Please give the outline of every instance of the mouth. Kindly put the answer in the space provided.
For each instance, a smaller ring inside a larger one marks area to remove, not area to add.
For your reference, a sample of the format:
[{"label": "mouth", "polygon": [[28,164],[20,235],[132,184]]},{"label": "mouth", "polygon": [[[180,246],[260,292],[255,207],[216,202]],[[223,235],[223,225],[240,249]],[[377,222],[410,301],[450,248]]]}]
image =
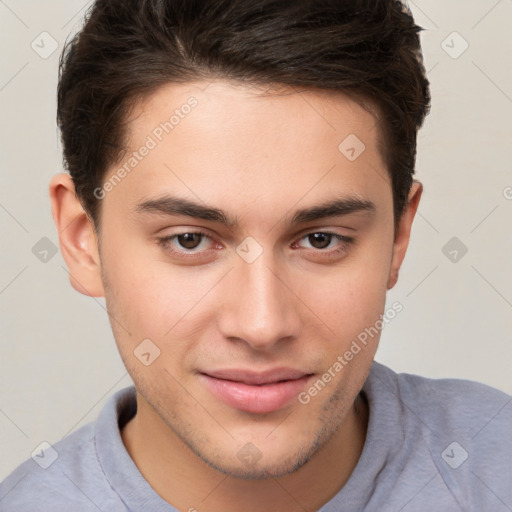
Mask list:
[{"label": "mouth", "polygon": [[278,368],[260,372],[256,372],[239,369],[222,370],[203,372],[199,374],[209,391],[226,404],[245,412],[261,414],[269,413],[283,408],[299,395],[314,374],[287,368]]}]

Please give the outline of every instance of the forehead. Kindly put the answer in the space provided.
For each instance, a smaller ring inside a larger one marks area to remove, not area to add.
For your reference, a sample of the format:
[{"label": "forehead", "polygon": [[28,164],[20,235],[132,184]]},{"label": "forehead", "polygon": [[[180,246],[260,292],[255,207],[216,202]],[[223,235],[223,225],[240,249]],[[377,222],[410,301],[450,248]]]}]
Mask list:
[{"label": "forehead", "polygon": [[271,209],[278,203],[312,201],[331,191],[377,202],[379,193],[391,199],[389,177],[378,148],[377,116],[346,95],[315,90],[270,89],[218,81],[167,85],[137,103],[127,121],[127,151],[122,160],[110,169],[107,179],[124,166],[126,179],[109,194],[109,200],[119,198],[133,209],[142,201],[170,193],[217,204],[227,202],[248,212],[250,203]]},{"label": "forehead", "polygon": [[144,96],[137,101],[128,119],[127,126],[128,146],[142,136],[154,132],[157,139],[168,134],[167,130],[162,134],[155,122],[163,124],[170,122],[173,133],[186,132],[188,128],[198,133],[202,126],[211,135],[226,133],[244,127],[244,131],[238,131],[238,135],[256,131],[262,141],[264,133],[271,138],[276,136],[282,127],[287,129],[282,133],[282,138],[288,138],[290,146],[294,141],[290,136],[308,135],[313,141],[314,137],[331,139],[350,134],[357,135],[371,146],[378,136],[378,107],[367,100],[340,92],[310,88],[302,89],[277,84],[266,86],[251,85],[220,80],[197,82],[182,84],[166,84],[148,96]]}]

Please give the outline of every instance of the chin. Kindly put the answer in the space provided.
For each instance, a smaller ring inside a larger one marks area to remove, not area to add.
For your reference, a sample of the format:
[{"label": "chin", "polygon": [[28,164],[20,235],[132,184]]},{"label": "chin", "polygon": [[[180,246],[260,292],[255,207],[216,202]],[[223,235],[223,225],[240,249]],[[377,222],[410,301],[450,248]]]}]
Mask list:
[{"label": "chin", "polygon": [[328,433],[323,429],[305,446],[297,446],[297,444],[291,444],[288,452],[285,453],[269,447],[267,452],[258,450],[251,442],[244,446],[251,446],[247,451],[251,456],[247,457],[243,456],[244,447],[240,449],[235,458],[222,457],[219,453],[217,456],[198,452],[193,446],[189,446],[201,460],[217,471],[235,478],[247,480],[264,480],[283,477],[297,471],[310,461],[325,443],[329,437]]},{"label": "chin", "polygon": [[295,456],[290,460],[285,462],[279,461],[263,464],[261,461],[254,464],[245,464],[239,461],[227,462],[223,464],[219,461],[212,461],[201,455],[201,459],[213,468],[221,473],[226,474],[234,478],[246,480],[264,480],[283,477],[290,474],[294,473],[310,460],[313,454],[299,457]]}]

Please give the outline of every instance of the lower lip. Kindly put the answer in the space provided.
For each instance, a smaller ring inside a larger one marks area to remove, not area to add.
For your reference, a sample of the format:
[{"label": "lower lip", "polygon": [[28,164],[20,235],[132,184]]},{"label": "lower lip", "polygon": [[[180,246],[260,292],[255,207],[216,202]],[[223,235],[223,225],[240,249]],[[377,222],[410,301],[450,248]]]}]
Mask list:
[{"label": "lower lip", "polygon": [[220,379],[215,378],[205,374],[201,374],[210,390],[222,401],[231,406],[242,411],[261,414],[273,412],[282,408],[296,398],[304,388],[311,375],[305,376],[299,379],[285,381],[262,385],[250,385],[238,382]]}]

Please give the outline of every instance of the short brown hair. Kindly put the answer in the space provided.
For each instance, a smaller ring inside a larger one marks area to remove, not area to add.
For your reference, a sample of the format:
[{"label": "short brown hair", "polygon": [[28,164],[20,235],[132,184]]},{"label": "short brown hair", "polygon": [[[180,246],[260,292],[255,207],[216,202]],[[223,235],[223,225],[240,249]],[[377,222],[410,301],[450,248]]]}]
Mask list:
[{"label": "short brown hair", "polygon": [[381,151],[392,180],[395,227],[407,202],[415,167],[417,133],[430,109],[430,90],[422,58],[419,33],[423,29],[415,24],[410,10],[399,0],[96,0],[87,14],[84,27],[65,46],[60,58],[57,120],[61,133],[65,169],[70,171],[79,201],[99,229],[99,201],[92,192],[102,184],[107,170],[123,155],[127,115],[135,102],[146,97],[162,85],[220,78],[253,84],[311,88],[343,92],[378,106]]}]

